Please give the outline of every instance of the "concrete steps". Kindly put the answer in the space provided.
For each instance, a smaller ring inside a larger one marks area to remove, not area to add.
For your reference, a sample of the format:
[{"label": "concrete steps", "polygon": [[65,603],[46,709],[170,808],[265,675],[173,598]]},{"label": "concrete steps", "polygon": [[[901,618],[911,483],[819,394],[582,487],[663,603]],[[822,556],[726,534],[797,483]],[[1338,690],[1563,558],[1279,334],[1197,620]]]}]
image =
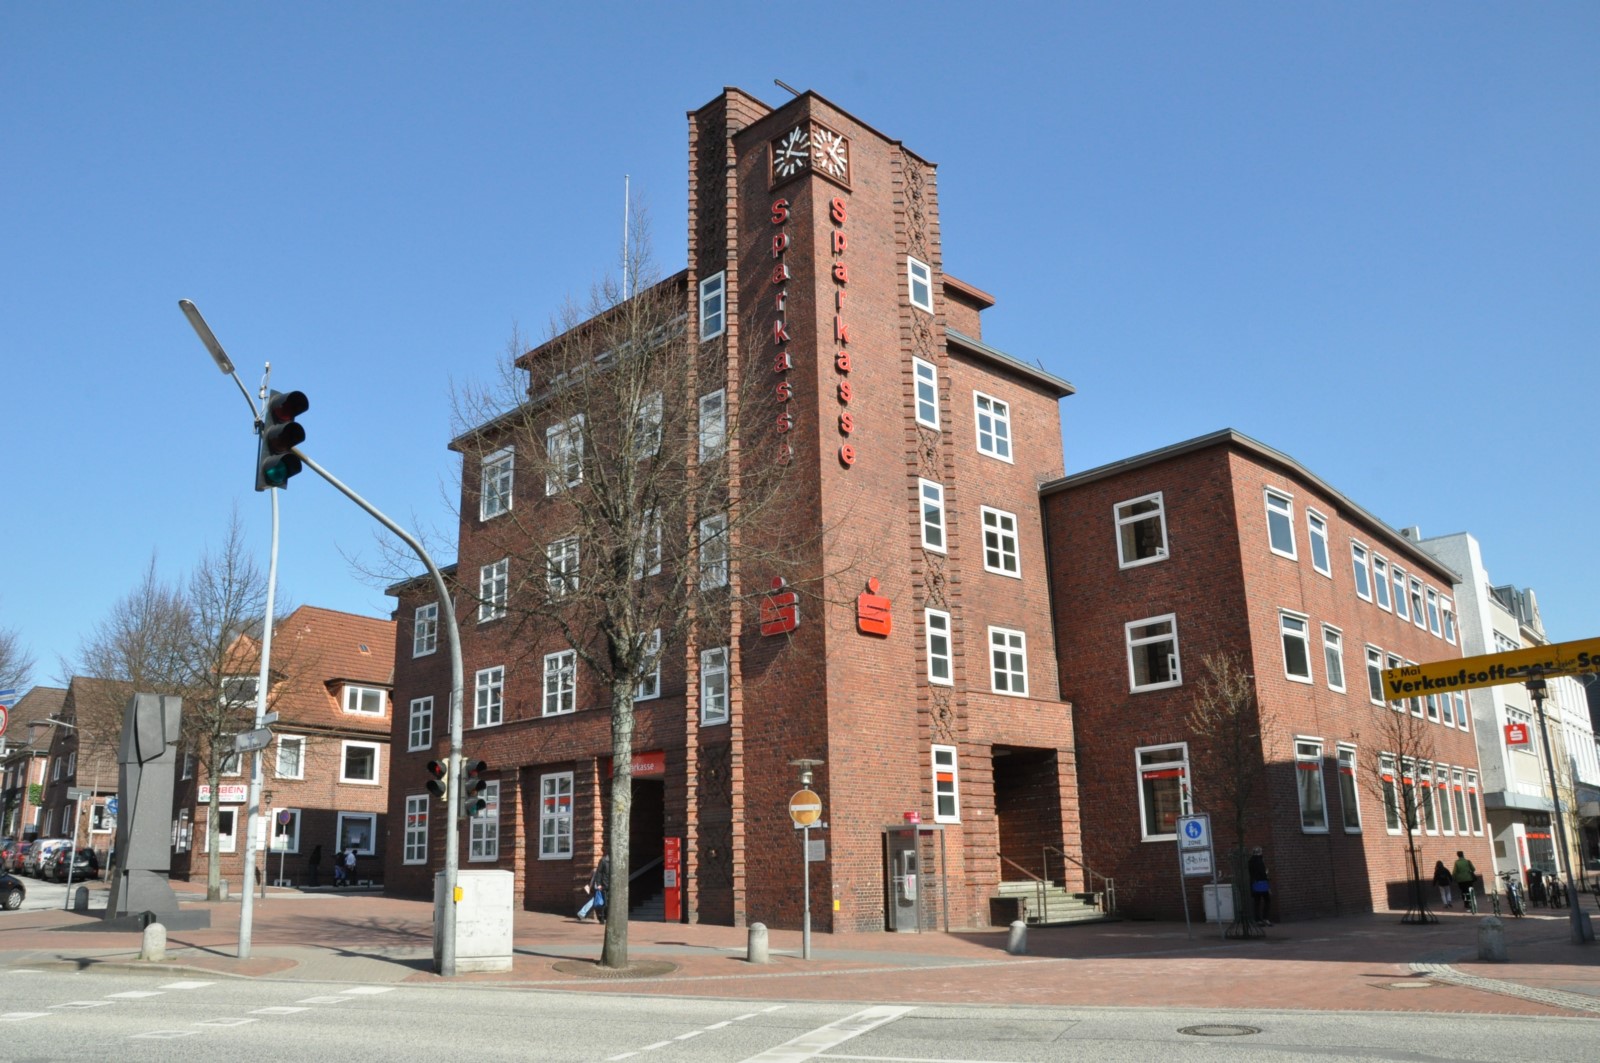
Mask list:
[{"label": "concrete steps", "polygon": [[1012,915],[1030,925],[1057,925],[1107,921],[1114,918],[1104,915],[1096,905],[1096,898],[1094,894],[1072,893],[1057,885],[1047,885],[1041,893],[1038,883],[1032,880],[1001,881],[995,895],[991,897],[991,921],[998,925],[1012,921],[1007,916]]}]

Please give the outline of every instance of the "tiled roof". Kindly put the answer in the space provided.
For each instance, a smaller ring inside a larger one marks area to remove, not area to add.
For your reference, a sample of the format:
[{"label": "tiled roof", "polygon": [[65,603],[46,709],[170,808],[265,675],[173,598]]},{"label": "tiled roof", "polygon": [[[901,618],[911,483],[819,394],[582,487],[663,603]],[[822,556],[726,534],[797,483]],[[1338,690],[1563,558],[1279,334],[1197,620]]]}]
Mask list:
[{"label": "tiled roof", "polygon": [[273,645],[273,671],[276,678],[270,709],[280,715],[280,730],[296,727],[333,728],[388,733],[392,704],[382,717],[343,712],[343,688],[348,684],[391,690],[394,678],[395,622],[309,606],[303,606],[289,615],[275,630]]}]

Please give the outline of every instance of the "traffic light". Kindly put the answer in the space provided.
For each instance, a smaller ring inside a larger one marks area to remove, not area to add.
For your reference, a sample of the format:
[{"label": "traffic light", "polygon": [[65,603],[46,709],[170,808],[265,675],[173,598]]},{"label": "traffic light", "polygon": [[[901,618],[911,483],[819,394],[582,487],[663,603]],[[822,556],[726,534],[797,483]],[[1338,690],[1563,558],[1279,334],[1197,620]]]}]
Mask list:
[{"label": "traffic light", "polygon": [[485,777],[489,768],[484,760],[464,760],[462,764],[462,792],[461,815],[468,817],[479,815],[487,808],[487,802],[484,793],[487,789],[488,783]]},{"label": "traffic light", "polygon": [[272,488],[285,488],[290,478],[302,471],[302,461],[291,451],[305,440],[305,428],[295,422],[295,418],[309,409],[309,401],[302,391],[283,393],[272,391],[268,400],[259,432],[258,457],[255,490],[262,491]]},{"label": "traffic light", "polygon": [[448,768],[447,763],[436,760],[432,760],[427,763],[426,770],[429,777],[427,784],[427,789],[436,796],[440,798],[443,803],[448,804],[450,792],[448,782]]}]

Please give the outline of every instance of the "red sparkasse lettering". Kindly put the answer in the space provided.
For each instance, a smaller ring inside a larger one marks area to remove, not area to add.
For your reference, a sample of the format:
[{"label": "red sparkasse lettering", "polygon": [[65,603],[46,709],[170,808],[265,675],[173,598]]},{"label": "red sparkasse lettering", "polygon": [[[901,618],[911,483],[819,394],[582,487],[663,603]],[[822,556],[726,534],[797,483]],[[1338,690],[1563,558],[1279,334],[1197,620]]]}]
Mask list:
[{"label": "red sparkasse lettering", "polygon": [[839,450],[839,459],[844,466],[852,466],[856,459],[856,455],[855,448],[849,444],[843,444]]},{"label": "red sparkasse lettering", "polygon": [[778,353],[775,357],[773,371],[780,373],[788,371],[793,368],[793,364],[791,354],[786,350]]},{"label": "red sparkasse lettering", "polygon": [[852,398],[852,390],[851,385],[848,380],[839,382],[837,391],[839,401],[844,404],[849,404]]},{"label": "red sparkasse lettering", "polygon": [[785,380],[779,382],[776,386],[776,396],[780,402],[786,402],[790,400],[792,396],[792,388],[789,382]]},{"label": "red sparkasse lettering", "polygon": [[793,425],[793,420],[790,414],[786,412],[781,412],[776,419],[776,428],[779,433],[786,433],[792,429]]},{"label": "red sparkasse lettering", "polygon": [[779,448],[776,461],[780,465],[789,465],[793,458],[793,449],[791,445],[784,443]]},{"label": "red sparkasse lettering", "polygon": [[780,263],[774,267],[771,280],[772,284],[776,285],[780,285],[787,282],[791,277],[789,269],[786,263]]},{"label": "red sparkasse lettering", "polygon": [[846,294],[845,289],[841,288],[836,290],[836,311],[842,313],[846,300]]},{"label": "red sparkasse lettering", "polygon": [[789,201],[785,198],[780,198],[773,203],[771,209],[771,220],[773,224],[778,225],[785,224],[789,216]]},{"label": "red sparkasse lettering", "polygon": [[835,362],[835,367],[838,372],[848,374],[851,370],[851,359],[849,353],[845,351],[840,351],[836,353]]},{"label": "red sparkasse lettering", "polygon": [[832,249],[834,254],[842,254],[847,248],[848,242],[846,234],[840,230],[834,230],[832,233]]},{"label": "red sparkasse lettering", "polygon": [[848,435],[853,433],[854,427],[853,415],[847,411],[839,414],[839,429],[842,434]]},{"label": "red sparkasse lettering", "polygon": [[833,279],[837,282],[842,285],[848,284],[848,274],[846,264],[842,262],[836,262],[833,267]]},{"label": "red sparkasse lettering", "polygon": [[776,294],[774,298],[774,308],[776,312],[780,313],[784,312],[786,303],[786,289],[780,289]]},{"label": "red sparkasse lettering", "polygon": [[830,215],[835,224],[842,225],[847,221],[846,204],[842,198],[836,196],[831,199],[830,204]]},{"label": "red sparkasse lettering", "polygon": [[790,338],[783,320],[779,319],[774,321],[773,330],[773,336],[774,342],[780,344],[788,342]]},{"label": "red sparkasse lettering", "polygon": [[772,257],[776,258],[780,258],[790,245],[790,236],[786,233],[776,233],[772,239]]},{"label": "red sparkasse lettering", "polygon": [[835,328],[835,340],[842,345],[847,345],[849,342],[849,326],[844,322],[840,316],[836,315],[834,324]]}]

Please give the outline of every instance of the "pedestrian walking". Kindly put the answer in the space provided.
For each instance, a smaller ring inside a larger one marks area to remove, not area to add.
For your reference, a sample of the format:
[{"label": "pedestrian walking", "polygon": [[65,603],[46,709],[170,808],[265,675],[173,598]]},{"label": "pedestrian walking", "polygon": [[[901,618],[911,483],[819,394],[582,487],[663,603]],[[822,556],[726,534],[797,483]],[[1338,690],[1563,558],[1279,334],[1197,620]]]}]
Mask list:
[{"label": "pedestrian walking", "polygon": [[1248,874],[1252,904],[1252,914],[1255,921],[1264,926],[1272,926],[1269,918],[1271,894],[1270,881],[1265,862],[1262,848],[1258,846],[1254,848],[1248,863]]},{"label": "pedestrian walking", "polygon": [[1432,880],[1439,890],[1443,907],[1449,910],[1453,905],[1453,893],[1454,879],[1450,870],[1445,865],[1441,859],[1436,864]]},{"label": "pedestrian walking", "polygon": [[1528,888],[1528,893],[1531,903],[1536,906],[1545,906],[1548,902],[1548,894],[1543,874],[1539,869],[1530,867],[1527,872]]},{"label": "pedestrian walking", "polygon": [[357,880],[357,856],[355,846],[350,846],[343,855],[344,868],[347,884],[353,887]]},{"label": "pedestrian walking", "polygon": [[1472,893],[1477,875],[1474,865],[1465,855],[1463,851],[1457,850],[1457,860],[1453,863],[1452,876],[1463,897],[1464,904],[1470,908],[1474,907]]},{"label": "pedestrian walking", "polygon": [[593,871],[589,882],[585,889],[589,895],[589,899],[578,912],[578,920],[583,920],[592,912],[598,922],[605,923],[607,903],[606,894],[609,887],[611,868],[609,855],[604,853]]}]

